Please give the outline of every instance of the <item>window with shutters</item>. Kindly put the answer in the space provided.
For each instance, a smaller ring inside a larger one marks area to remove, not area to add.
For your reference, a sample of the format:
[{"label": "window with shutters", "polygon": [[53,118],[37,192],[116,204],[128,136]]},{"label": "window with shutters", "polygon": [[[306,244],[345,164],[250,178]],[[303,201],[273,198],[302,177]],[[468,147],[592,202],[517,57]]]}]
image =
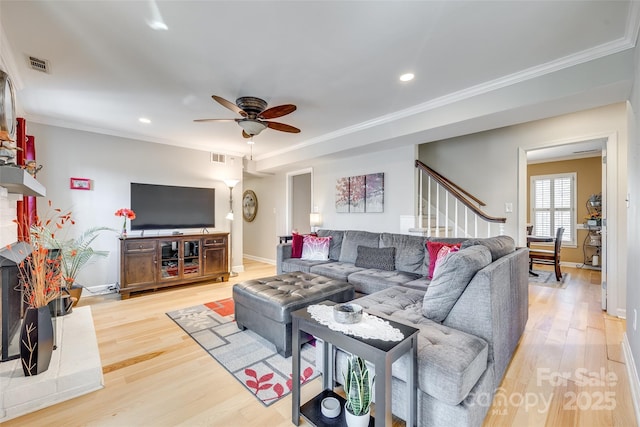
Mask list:
[{"label": "window with shutters", "polygon": [[533,226],[533,236],[555,236],[557,228],[564,227],[563,239],[563,245],[576,245],[576,173],[561,174],[538,176],[532,176],[530,184],[531,196],[531,214],[530,219]]}]

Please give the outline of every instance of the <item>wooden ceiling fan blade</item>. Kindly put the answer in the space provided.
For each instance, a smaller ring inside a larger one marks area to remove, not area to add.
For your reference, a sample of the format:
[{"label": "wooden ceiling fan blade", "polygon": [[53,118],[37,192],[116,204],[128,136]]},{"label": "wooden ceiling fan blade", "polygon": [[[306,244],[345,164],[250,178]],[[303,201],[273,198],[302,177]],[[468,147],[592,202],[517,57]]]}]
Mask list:
[{"label": "wooden ceiling fan blade", "polygon": [[236,121],[236,119],[195,119],[192,121],[197,122],[204,122],[221,121]]},{"label": "wooden ceiling fan blade", "polygon": [[271,119],[281,117],[285,115],[289,114],[295,111],[297,107],[292,104],[285,104],[283,105],[277,106],[269,108],[258,115],[259,118],[266,119]]},{"label": "wooden ceiling fan blade", "polygon": [[212,94],[212,98],[216,101],[223,106],[236,113],[242,116],[243,117],[247,117],[247,113],[235,104],[221,97]]},{"label": "wooden ceiling fan blade", "polygon": [[299,133],[300,129],[297,128],[290,125],[285,124],[276,122],[266,122],[266,121],[262,123],[266,123],[268,127],[275,130],[292,133]]}]

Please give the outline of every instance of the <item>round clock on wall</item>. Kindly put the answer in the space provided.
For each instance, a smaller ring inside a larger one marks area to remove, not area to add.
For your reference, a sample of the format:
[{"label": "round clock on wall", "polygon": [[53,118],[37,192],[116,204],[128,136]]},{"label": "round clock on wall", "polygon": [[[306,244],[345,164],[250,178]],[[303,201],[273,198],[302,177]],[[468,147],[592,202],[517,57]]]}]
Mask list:
[{"label": "round clock on wall", "polygon": [[246,221],[251,222],[255,219],[257,213],[258,207],[258,202],[256,194],[251,190],[246,190],[243,194],[243,198],[242,207],[243,217]]},{"label": "round clock on wall", "polygon": [[15,103],[15,95],[12,83],[8,75],[4,71],[0,70],[0,130],[7,132],[10,139],[15,137],[16,124]]}]

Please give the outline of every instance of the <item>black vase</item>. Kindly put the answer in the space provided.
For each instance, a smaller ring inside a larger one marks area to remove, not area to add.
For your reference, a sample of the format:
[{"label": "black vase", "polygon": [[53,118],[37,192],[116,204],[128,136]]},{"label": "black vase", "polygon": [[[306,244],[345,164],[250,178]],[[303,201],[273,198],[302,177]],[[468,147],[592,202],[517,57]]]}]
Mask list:
[{"label": "black vase", "polygon": [[49,366],[53,349],[53,328],[50,310],[48,306],[37,308],[30,307],[26,309],[21,330],[20,341],[20,354],[24,376],[31,376],[39,374],[47,370]]}]

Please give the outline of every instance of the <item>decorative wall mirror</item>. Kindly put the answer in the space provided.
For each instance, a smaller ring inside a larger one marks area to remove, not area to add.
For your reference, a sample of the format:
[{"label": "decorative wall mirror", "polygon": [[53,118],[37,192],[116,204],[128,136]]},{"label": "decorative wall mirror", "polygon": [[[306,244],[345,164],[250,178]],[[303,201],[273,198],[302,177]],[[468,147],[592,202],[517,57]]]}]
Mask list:
[{"label": "decorative wall mirror", "polygon": [[251,222],[255,219],[258,209],[258,200],[256,195],[254,191],[250,190],[246,190],[243,194],[242,205],[242,209],[243,217],[247,222]]}]

